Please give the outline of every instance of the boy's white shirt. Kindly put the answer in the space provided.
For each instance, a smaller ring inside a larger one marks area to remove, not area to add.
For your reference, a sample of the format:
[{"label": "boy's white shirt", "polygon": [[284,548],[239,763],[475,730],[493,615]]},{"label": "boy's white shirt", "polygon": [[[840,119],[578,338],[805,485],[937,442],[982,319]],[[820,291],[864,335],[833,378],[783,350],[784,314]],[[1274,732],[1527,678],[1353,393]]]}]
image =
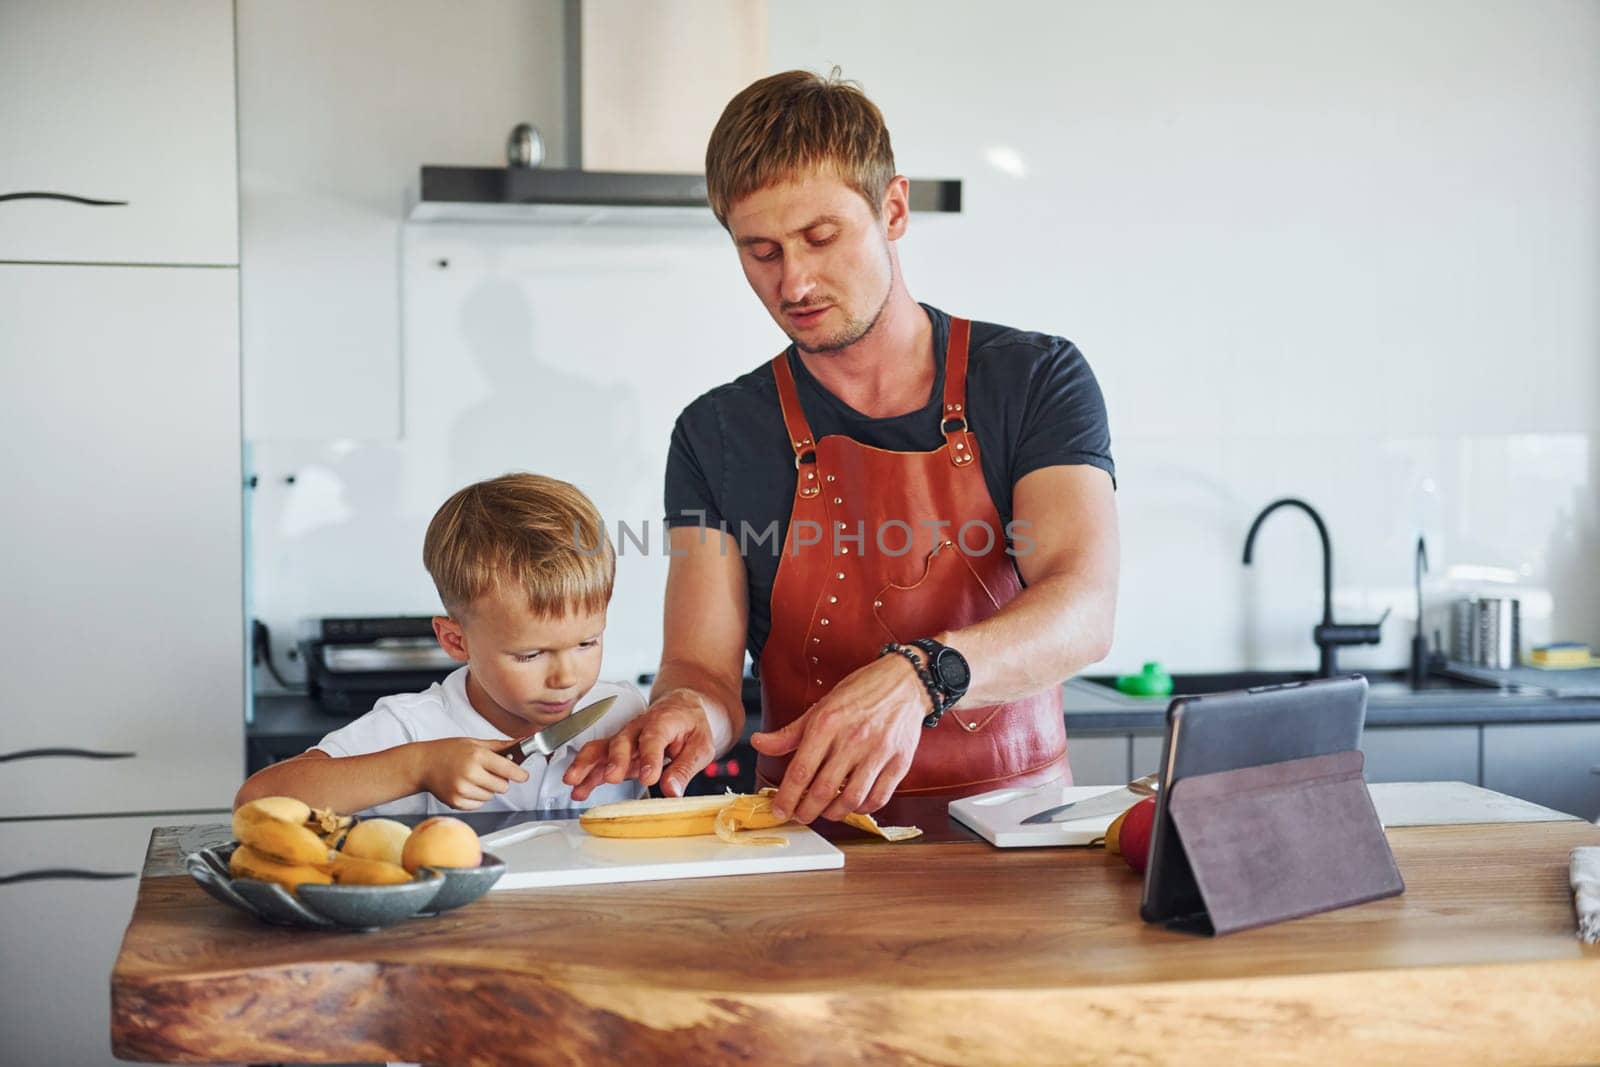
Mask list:
[{"label": "boy's white shirt", "polygon": [[[469,667],[463,666],[424,692],[383,697],[363,716],[328,734],[314,747],[334,757],[364,755],[408,743],[458,737],[512,739],[483,718],[472,706],[465,687]],[[611,736],[648,707],[640,691],[631,684],[600,681],[577,702],[580,707],[612,695],[619,698],[603,717],[547,758],[534,753],[522,764],[531,776],[526,783],[511,782],[509,790],[486,801],[477,811],[543,811],[573,809],[644,796],[644,788],[635,780],[598,786],[583,803],[575,802],[562,778],[581,746],[592,740]],[[449,813],[455,810],[425,791],[367,808],[363,814],[382,816]]]}]

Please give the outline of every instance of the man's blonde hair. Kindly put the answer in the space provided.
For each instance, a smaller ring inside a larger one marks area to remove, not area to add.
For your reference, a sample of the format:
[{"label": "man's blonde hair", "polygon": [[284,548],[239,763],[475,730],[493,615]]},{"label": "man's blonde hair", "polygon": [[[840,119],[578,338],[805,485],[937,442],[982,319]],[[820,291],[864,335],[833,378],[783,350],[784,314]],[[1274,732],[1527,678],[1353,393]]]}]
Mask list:
[{"label": "man's blonde hair", "polygon": [[748,86],[729,102],[710,136],[706,156],[707,195],[712,211],[726,229],[729,210],[740,199],[763,188],[819,170],[830,171],[866,199],[876,218],[895,170],[889,134],[879,109],[868,99],[857,84],[843,80],[837,67],[827,77],[798,69],[769,76]]},{"label": "man's blonde hair", "polygon": [[569,482],[530,473],[512,473],[464,487],[449,498],[429,523],[422,556],[448,614],[462,616],[479,597],[491,592],[504,597],[524,595],[533,615],[556,618],[577,611],[597,613],[605,609],[612,594],[616,559],[600,513],[587,496]]}]

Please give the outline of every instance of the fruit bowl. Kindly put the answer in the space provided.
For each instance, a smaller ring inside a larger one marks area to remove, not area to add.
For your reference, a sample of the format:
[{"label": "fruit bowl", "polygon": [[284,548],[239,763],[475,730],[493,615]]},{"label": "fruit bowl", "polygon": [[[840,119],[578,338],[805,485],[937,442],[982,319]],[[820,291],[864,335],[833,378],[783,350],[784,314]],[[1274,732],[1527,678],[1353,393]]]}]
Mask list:
[{"label": "fruit bowl", "polygon": [[214,898],[269,923],[329,930],[375,930],[419,914],[435,915],[478,899],[505,872],[504,862],[486,853],[478,868],[420,868],[412,881],[393,885],[301,885],[295,894],[275,883],[231,876],[228,861],[239,842],[231,842],[214,848],[203,848],[185,857],[185,868],[201,887]]}]

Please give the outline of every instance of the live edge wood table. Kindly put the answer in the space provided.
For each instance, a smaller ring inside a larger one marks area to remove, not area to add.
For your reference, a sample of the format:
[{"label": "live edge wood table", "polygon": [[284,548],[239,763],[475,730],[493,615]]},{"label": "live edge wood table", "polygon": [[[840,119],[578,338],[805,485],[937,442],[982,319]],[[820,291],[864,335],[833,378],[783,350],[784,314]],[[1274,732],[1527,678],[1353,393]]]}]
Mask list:
[{"label": "live edge wood table", "polygon": [[1389,832],[1408,889],[1402,896],[1214,940],[1146,925],[1136,916],[1140,881],[1114,856],[1083,849],[996,850],[930,811],[928,841],[898,845],[849,839],[843,870],[496,893],[445,917],[412,920],[378,933],[344,934],[269,927],[211,900],[180,869],[184,852],[226,839],[226,828],[175,828],[155,833],[134,914],[112,977],[114,1052],[127,1059],[180,1062],[324,1062],[408,1059],[441,1064],[631,1063],[896,1064],[1043,1063],[1600,1063],[1600,947],[1578,943],[1567,871],[1569,849],[1600,842],[1600,828],[1579,821],[1406,828]]}]

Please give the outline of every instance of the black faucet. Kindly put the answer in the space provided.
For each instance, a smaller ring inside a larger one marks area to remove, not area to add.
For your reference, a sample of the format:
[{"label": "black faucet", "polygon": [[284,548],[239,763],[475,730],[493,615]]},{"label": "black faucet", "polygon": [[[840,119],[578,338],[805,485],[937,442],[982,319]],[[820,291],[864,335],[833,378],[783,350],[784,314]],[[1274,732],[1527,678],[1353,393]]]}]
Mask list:
[{"label": "black faucet", "polygon": [[1295,498],[1281,498],[1267,505],[1254,519],[1247,535],[1243,555],[1243,564],[1251,564],[1255,537],[1264,520],[1274,511],[1285,506],[1296,507],[1306,512],[1314,523],[1321,541],[1323,557],[1323,620],[1313,629],[1313,639],[1320,651],[1318,675],[1322,677],[1331,677],[1337,672],[1336,647],[1364,644],[1378,644],[1381,640],[1381,627],[1388,615],[1388,611],[1374,624],[1338,624],[1333,621],[1331,603],[1332,580],[1331,545],[1325,524],[1316,510],[1305,501]]},{"label": "black faucet", "polygon": [[1428,569],[1427,551],[1424,538],[1419,534],[1416,544],[1414,568],[1414,577],[1416,612],[1416,623],[1414,636],[1412,640],[1408,676],[1410,686],[1414,689],[1422,688],[1429,671],[1430,656],[1423,628],[1422,576]]}]

